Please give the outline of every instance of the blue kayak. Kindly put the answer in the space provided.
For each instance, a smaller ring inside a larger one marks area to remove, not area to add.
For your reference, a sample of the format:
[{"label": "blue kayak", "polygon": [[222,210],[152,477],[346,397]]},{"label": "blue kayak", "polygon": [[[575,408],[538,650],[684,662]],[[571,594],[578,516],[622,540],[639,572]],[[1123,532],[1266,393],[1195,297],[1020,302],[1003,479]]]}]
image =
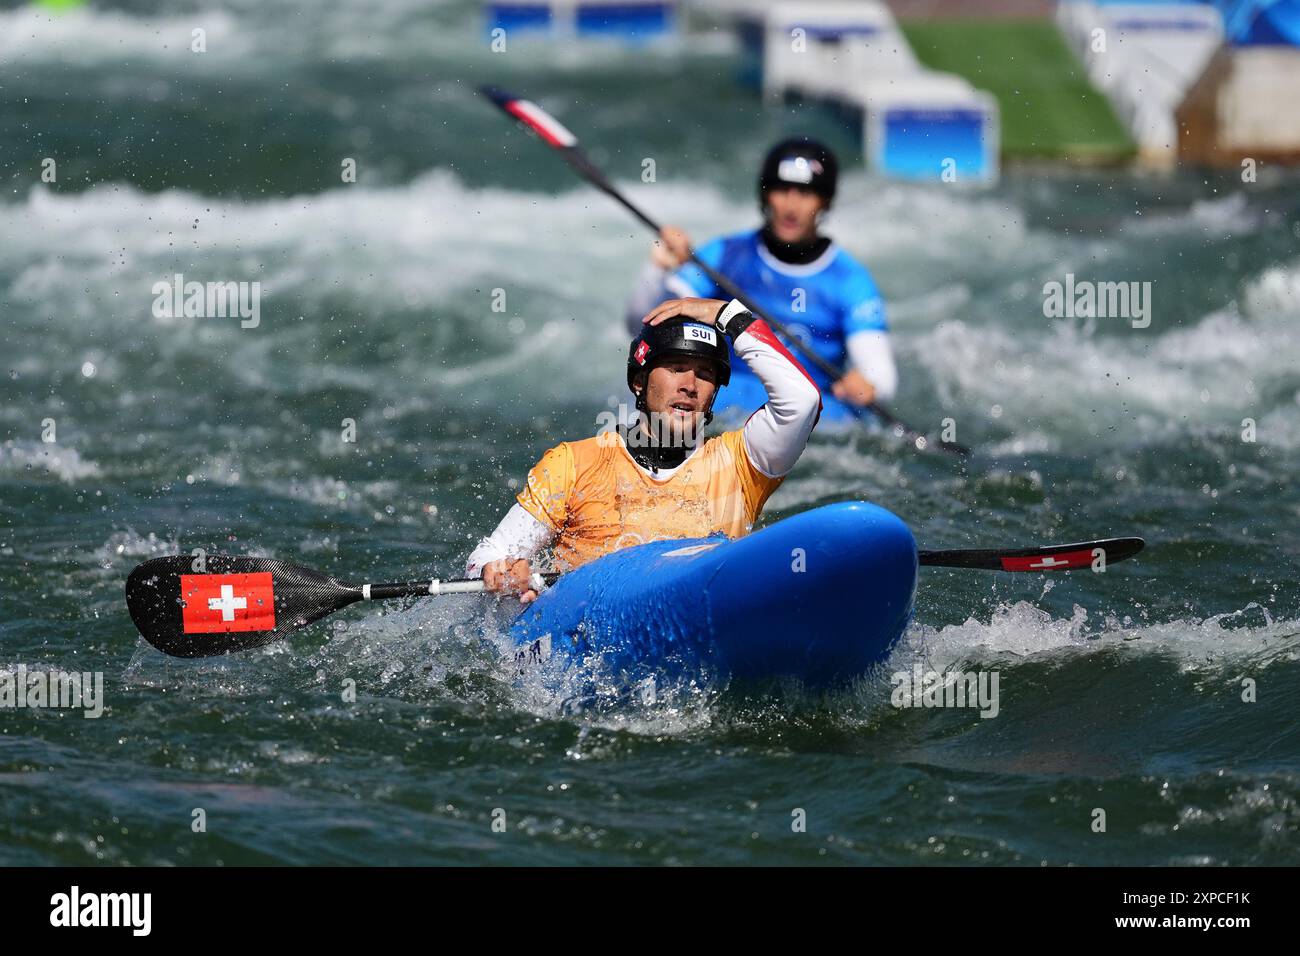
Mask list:
[{"label": "blue kayak", "polygon": [[696,677],[749,680],[792,678],[819,689],[851,680],[884,660],[901,636],[911,616],[917,578],[917,553],[912,533],[898,517],[875,505],[853,502],[824,506],[786,519],[740,539],[713,538],[661,541],[621,550],[566,574],[518,616],[511,630],[521,664],[537,664],[627,686],[651,678]]}]

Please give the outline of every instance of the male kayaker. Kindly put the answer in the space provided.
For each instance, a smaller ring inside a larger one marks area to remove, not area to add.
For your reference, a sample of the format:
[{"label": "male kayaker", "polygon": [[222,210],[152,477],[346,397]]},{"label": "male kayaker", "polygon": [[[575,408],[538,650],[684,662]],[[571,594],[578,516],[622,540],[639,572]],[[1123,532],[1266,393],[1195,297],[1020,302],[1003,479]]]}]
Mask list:
[{"label": "male kayaker", "polygon": [[[822,422],[850,422],[864,405],[892,399],[898,383],[881,294],[868,270],[817,230],[836,194],[837,162],[828,147],[802,137],[781,142],[768,153],[759,176],[758,191],[764,224],[761,228],[717,239],[696,250],[701,260],[736,283],[752,299],[836,367],[847,369],[843,377],[833,383],[817,366],[809,365],[817,385],[834,396],[825,400]],[[630,328],[657,302],[669,296],[717,297],[725,294],[696,264],[687,264],[689,237],[679,228],[666,225],[652,249],[652,258],[639,278],[626,310]],[[765,401],[761,382],[740,368],[717,412],[745,415]]]},{"label": "male kayaker", "polygon": [[[651,541],[723,534],[735,538],[748,533],[766,501],[796,463],[817,420],[822,398],[813,380],[762,320],[754,318],[740,302],[686,297],[661,303],[647,314],[629,350],[626,378],[640,414],[635,423],[550,449],[529,473],[524,490],[492,534],[481,542],[468,559],[467,574],[482,575],[489,590],[519,591],[525,604],[537,596],[529,585],[534,557],[552,547],[558,565],[568,570],[622,548]],[[732,379],[731,348],[766,389],[767,402],[740,428],[702,441],[699,432],[711,419],[716,393]]]}]

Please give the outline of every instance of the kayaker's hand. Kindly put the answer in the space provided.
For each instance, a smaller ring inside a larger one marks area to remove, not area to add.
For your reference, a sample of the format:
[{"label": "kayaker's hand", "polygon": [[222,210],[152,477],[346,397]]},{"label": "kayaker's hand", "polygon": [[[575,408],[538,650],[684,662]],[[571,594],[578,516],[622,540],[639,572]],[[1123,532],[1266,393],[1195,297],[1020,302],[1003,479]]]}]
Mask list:
[{"label": "kayaker's hand", "polygon": [[688,236],[682,229],[669,225],[661,228],[658,238],[652,246],[650,259],[663,270],[674,271],[689,259],[690,249],[690,241]]},{"label": "kayaker's hand", "polygon": [[832,384],[832,392],[835,398],[847,403],[860,407],[868,406],[874,403],[876,395],[876,391],[873,385],[856,369],[850,369],[843,377]]},{"label": "kayaker's hand", "polygon": [[537,598],[537,592],[530,587],[532,572],[530,562],[525,559],[503,559],[486,564],[483,569],[483,579],[487,590],[491,592],[519,593],[521,603],[529,603]]},{"label": "kayaker's hand", "polygon": [[727,303],[721,300],[698,298],[680,298],[664,301],[642,319],[643,323],[653,326],[672,320],[692,319],[712,326],[719,312]]}]

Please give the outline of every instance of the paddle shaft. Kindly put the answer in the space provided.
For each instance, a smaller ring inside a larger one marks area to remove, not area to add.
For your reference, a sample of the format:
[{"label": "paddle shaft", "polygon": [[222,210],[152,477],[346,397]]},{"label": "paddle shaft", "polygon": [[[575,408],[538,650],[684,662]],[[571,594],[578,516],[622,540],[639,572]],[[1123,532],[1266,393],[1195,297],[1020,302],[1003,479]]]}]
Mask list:
[{"label": "paddle shaft", "polygon": [[[362,585],[359,589],[362,600],[383,600],[414,597],[423,597],[454,593],[478,593],[488,590],[482,578],[462,579],[412,581]],[[536,575],[544,586],[552,584],[559,578],[558,572]]]}]

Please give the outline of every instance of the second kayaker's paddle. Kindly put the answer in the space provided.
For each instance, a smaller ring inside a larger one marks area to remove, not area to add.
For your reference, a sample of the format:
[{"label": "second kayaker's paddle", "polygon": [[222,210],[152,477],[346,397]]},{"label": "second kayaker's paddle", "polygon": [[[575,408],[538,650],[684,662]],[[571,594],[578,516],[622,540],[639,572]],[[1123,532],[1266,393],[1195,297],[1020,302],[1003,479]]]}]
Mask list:
[{"label": "second kayaker's paddle", "polygon": [[[134,568],[126,583],[126,599],[131,618],[146,641],[168,655],[185,658],[216,656],[269,644],[332,613],[360,601],[484,592],[482,579],[425,580],[382,584],[347,585],[321,572],[281,560],[213,554],[207,557],[202,571],[195,570],[193,556],[171,556],[151,559]],[[1145,546],[1141,538],[1127,537],[1025,549],[919,551],[920,565],[1020,572],[1030,572],[1098,568],[1134,556]],[[536,590],[558,579],[558,574],[534,575],[531,583]]]},{"label": "second kayaker's paddle", "polygon": [[[494,86],[483,86],[481,91],[506,113],[514,118],[560,154],[567,164],[590,183],[617,201],[658,235],[661,231],[660,225],[622,194],[589,159],[581,148],[576,136],[535,103],[512,95]],[[763,319],[775,330],[781,334],[800,352],[835,382],[846,374],[794,336],[786,326],[761,309],[732,281],[700,259],[691,247],[688,257],[720,288],[746,306],[754,315]],[[934,447],[950,453],[968,457],[971,453],[969,448],[954,442],[932,439],[910,427],[878,403],[873,403],[869,408],[901,437],[905,438],[919,450]]]}]

